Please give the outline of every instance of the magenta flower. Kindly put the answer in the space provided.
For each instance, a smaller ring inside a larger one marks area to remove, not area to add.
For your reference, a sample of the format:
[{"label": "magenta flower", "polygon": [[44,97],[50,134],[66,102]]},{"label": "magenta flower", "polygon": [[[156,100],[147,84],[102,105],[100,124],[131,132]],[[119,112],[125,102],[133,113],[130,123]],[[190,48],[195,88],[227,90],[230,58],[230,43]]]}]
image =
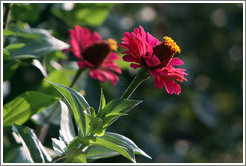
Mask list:
[{"label": "magenta flower", "polygon": [[97,79],[103,82],[107,81],[107,79],[114,85],[116,84],[119,79],[119,78],[116,73],[121,74],[122,72],[118,65],[113,61],[118,60],[120,59],[117,53],[113,52],[112,51],[112,50],[117,51],[117,45],[116,41],[112,39],[108,39],[108,41],[103,41],[100,35],[96,32],[91,33],[89,29],[80,27],[81,26],[76,25],[74,29],[70,29],[69,31],[71,39],[70,42],[72,49],[68,50],[72,50],[75,57],[79,58],[78,64],[81,69],[83,69],[87,67],[90,69],[90,74],[92,78]]},{"label": "magenta flower", "polygon": [[165,86],[167,93],[172,94],[174,93],[178,95],[181,93],[181,87],[176,81],[182,82],[185,80],[184,75],[188,75],[184,72],[185,69],[176,68],[173,66],[184,65],[183,61],[176,57],[174,59],[173,57],[176,52],[180,53],[180,49],[178,45],[169,37],[163,37],[164,41],[161,42],[150,34],[145,32],[142,26],[139,26],[140,29],[136,28],[135,27],[134,32],[130,33],[128,32],[124,33],[123,42],[119,45],[127,50],[121,53],[124,54],[123,59],[124,61],[131,62],[130,66],[135,69],[141,67],[146,68],[150,75],[155,78],[155,86],[160,89]]}]

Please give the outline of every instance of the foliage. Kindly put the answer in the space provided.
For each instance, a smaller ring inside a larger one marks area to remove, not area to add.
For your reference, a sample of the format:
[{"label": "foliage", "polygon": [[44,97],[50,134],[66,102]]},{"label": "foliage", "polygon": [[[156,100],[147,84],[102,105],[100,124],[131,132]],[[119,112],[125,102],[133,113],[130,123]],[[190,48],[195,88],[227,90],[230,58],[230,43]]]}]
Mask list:
[{"label": "foliage", "polygon": [[[67,161],[72,162],[86,162],[86,155],[88,147],[94,145],[93,150],[97,153],[96,147],[101,146],[119,153],[113,153],[116,154],[121,154],[129,159],[130,161],[135,162],[134,152],[139,152],[137,153],[150,157],[136,146],[132,141],[125,137],[114,133],[105,133],[106,127],[110,124],[124,112],[127,112],[134,108],[139,101],[135,101],[123,99],[116,100],[116,102],[112,101],[111,103],[106,104],[104,96],[101,90],[101,103],[99,108],[99,112],[100,113],[96,114],[94,108],[91,108],[83,96],[74,90],[68,87],[50,82],[64,97],[66,99],[70,109],[73,113],[76,123],[78,136],[75,136],[75,132],[73,127],[71,118],[69,114],[69,110],[67,106],[61,101],[60,102],[62,110],[61,114],[60,133],[60,140],[53,139],[53,148],[56,149],[57,154]],[[95,159],[101,155],[93,155],[90,148],[90,157],[92,154]],[[107,155],[103,153],[103,157],[106,157]]]},{"label": "foliage", "polygon": [[[208,4],[139,3],[117,4],[101,3],[61,4],[15,3],[11,9],[8,27],[3,30],[3,46],[2,50],[3,74],[3,163],[24,162],[77,162],[81,163],[90,162],[153,162],[158,163],[187,162],[238,163],[243,161],[243,95],[242,91],[243,59],[243,4],[238,3],[222,4],[224,3]],[[71,52],[65,53],[60,50],[69,47],[69,30],[75,25],[84,26],[99,32],[104,39],[113,38],[120,42],[124,32],[131,32],[133,28],[141,25],[159,39],[167,35],[173,37],[180,47],[182,59],[188,74],[187,81],[182,85],[182,92],[180,96],[170,96],[154,87],[151,79],[143,83],[130,98],[145,100],[132,100],[119,98],[137,73],[129,68],[129,63],[122,61],[122,48],[118,50],[121,60],[117,62],[123,70],[119,83],[114,87],[108,82],[102,84],[92,79],[86,69],[81,75],[73,88],[69,87],[75,76],[78,66],[74,57]],[[41,140],[42,126],[48,127],[45,139]],[[3,9],[4,14],[8,4],[4,2]]]}]

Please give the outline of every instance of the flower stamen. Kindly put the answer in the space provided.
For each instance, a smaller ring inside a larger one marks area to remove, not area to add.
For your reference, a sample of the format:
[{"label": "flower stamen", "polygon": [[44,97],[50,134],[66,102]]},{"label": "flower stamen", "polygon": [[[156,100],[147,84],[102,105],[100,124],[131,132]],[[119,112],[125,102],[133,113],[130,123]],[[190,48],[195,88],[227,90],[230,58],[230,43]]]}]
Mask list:
[{"label": "flower stamen", "polygon": [[107,40],[109,44],[111,50],[117,51],[118,45],[117,47],[117,43],[114,39],[110,38]]},{"label": "flower stamen", "polygon": [[163,39],[164,39],[163,44],[171,48],[170,49],[170,50],[175,53],[177,52],[180,53],[181,52],[180,48],[172,38],[167,36],[164,36]]}]

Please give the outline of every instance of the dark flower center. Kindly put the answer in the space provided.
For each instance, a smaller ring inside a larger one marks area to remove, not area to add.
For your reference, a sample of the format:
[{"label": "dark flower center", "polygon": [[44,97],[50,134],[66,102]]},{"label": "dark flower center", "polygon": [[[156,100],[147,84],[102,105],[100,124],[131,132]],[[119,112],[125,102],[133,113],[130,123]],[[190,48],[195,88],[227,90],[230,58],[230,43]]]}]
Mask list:
[{"label": "dark flower center", "polygon": [[153,46],[153,54],[160,60],[161,64],[157,66],[150,68],[152,69],[156,69],[160,68],[160,69],[167,66],[175,53],[178,52],[180,52],[180,49],[173,40],[169,37],[164,37],[164,41],[158,45],[157,44],[154,48]]},{"label": "dark flower center", "polygon": [[92,44],[87,47],[82,51],[82,55],[84,58],[84,59],[88,61],[96,67],[100,66],[103,62],[109,53],[110,51],[110,44],[109,46],[108,42],[102,41],[98,42],[96,42]]}]

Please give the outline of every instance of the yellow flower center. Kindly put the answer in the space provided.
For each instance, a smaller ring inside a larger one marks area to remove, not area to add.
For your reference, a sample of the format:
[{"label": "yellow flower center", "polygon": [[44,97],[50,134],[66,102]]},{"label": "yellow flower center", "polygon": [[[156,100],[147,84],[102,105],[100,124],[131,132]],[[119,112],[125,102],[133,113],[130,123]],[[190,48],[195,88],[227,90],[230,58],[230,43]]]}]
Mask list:
[{"label": "yellow flower center", "polygon": [[110,38],[107,40],[110,46],[110,49],[116,51],[117,51],[118,45],[117,47],[117,43],[114,39]]},{"label": "yellow flower center", "polygon": [[167,36],[165,36],[164,38],[163,36],[164,42],[163,41],[164,45],[168,46],[168,48],[169,46],[171,51],[177,53],[175,52],[179,52],[180,54],[181,51],[179,47],[173,39]]}]

